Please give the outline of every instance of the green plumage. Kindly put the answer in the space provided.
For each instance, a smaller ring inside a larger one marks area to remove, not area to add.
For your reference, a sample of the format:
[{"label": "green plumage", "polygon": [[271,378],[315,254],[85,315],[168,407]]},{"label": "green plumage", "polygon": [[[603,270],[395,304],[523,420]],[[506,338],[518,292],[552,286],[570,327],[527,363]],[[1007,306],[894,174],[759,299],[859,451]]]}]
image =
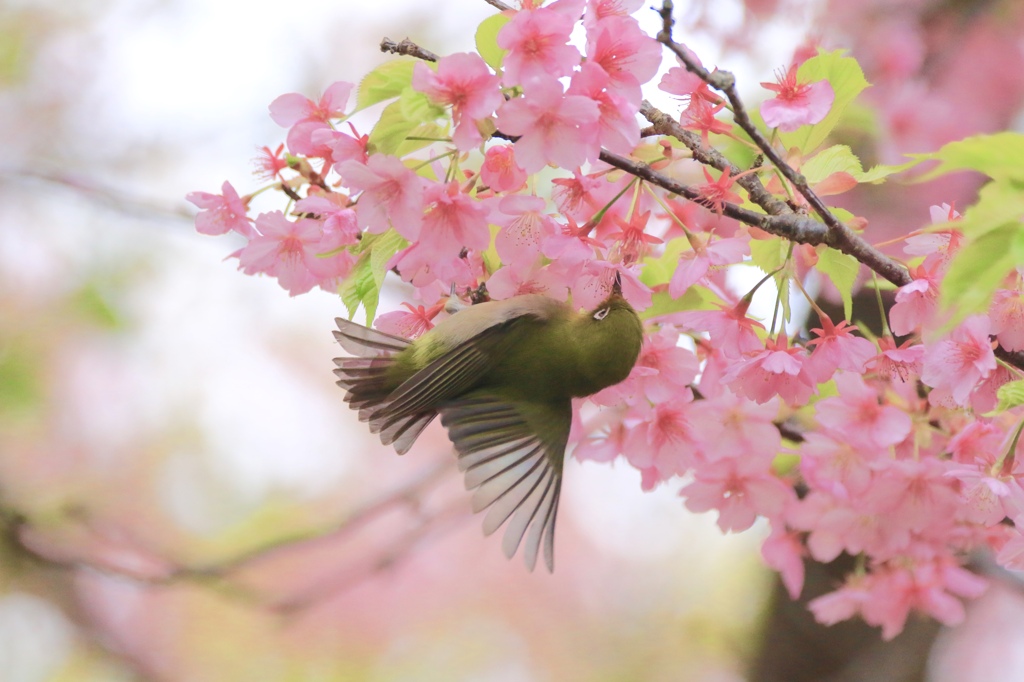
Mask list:
[{"label": "green plumage", "polygon": [[524,558],[531,571],[542,545],[548,570],[553,570],[553,540],[565,448],[572,418],[571,398],[586,396],[626,379],[638,357],[643,335],[641,321],[617,291],[593,311],[578,314],[565,304],[541,295],[527,295],[481,304],[462,310],[412,342],[340,319],[335,337],[348,352],[360,357],[336,359],[338,384],[347,391],[346,400],[384,444],[393,444],[400,455],[407,451],[425,426],[439,413],[459,456],[459,468],[465,472],[467,489],[474,489],[473,511],[488,509],[483,528],[489,534],[508,521],[503,544],[506,555],[512,557],[525,536]]}]

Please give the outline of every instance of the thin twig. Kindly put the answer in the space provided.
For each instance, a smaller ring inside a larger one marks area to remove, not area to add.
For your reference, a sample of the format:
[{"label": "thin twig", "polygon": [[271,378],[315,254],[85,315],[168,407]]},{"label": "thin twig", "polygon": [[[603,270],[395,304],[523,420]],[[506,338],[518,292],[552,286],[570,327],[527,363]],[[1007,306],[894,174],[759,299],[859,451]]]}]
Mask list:
[{"label": "thin twig", "polygon": [[424,48],[407,38],[397,43],[386,37],[381,40],[380,47],[381,52],[389,52],[395,54],[412,56],[427,61],[436,62],[440,59],[438,55]]}]

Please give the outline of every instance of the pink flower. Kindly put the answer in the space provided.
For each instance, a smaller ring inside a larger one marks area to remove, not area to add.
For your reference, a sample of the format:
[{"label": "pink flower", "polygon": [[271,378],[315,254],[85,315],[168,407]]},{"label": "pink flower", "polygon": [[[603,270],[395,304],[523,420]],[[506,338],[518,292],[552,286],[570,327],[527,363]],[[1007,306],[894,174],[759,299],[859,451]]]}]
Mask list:
[{"label": "pink flower", "polygon": [[234,231],[251,238],[256,234],[247,216],[246,206],[230,183],[225,181],[222,186],[222,195],[217,195],[204,192],[192,192],[186,195],[186,200],[203,210],[196,215],[195,222],[196,230],[202,234],[211,235],[219,235]]},{"label": "pink flower", "polygon": [[730,189],[738,176],[731,176],[729,169],[723,170],[717,180],[713,179],[706,167],[702,166],[702,171],[708,183],[700,185],[695,189],[700,193],[702,202],[706,207],[721,215],[725,202],[738,203],[742,202],[741,197]]},{"label": "pink flower", "polygon": [[589,30],[591,26],[607,17],[624,16],[629,16],[638,10],[643,4],[644,0],[587,0],[587,9],[584,18],[585,27]]},{"label": "pink flower", "polygon": [[808,361],[808,369],[818,383],[827,382],[838,368],[857,373],[863,372],[865,364],[876,356],[877,350],[875,344],[863,338],[853,336],[852,332],[857,330],[857,326],[849,325],[844,319],[837,325],[833,325],[827,315],[821,317],[822,327],[810,330],[819,337],[808,342],[807,346],[815,346]]},{"label": "pink flower", "polygon": [[636,118],[637,106],[630,100],[618,92],[607,88],[608,76],[595,64],[585,62],[579,72],[575,72],[566,95],[581,95],[598,103],[600,113],[598,135],[599,144],[616,153],[629,155],[640,141],[640,128]]},{"label": "pink flower", "polygon": [[689,350],[678,345],[678,332],[667,325],[657,332],[645,336],[640,355],[631,374],[625,381],[602,392],[605,397],[624,397],[630,395],[644,396],[653,403],[657,403],[669,400],[687,390],[688,386],[695,380],[699,370],[699,364],[695,355]]},{"label": "pink flower", "polygon": [[476,125],[477,121],[490,117],[504,100],[500,88],[500,79],[490,71],[487,65],[479,55],[474,53],[457,53],[440,58],[436,72],[423,62],[416,62],[412,82],[413,88],[424,93],[435,103],[451,107],[455,129],[452,139],[459,150],[466,151],[478,145],[484,140]]},{"label": "pink flower", "polygon": [[898,347],[891,336],[883,336],[878,339],[880,353],[872,360],[867,363],[866,368],[874,372],[881,378],[892,381],[898,376],[902,382],[907,382],[909,378],[919,374],[925,351],[925,347],[920,344],[914,345],[913,340],[908,340]]},{"label": "pink flower", "polygon": [[516,162],[528,173],[538,172],[548,164],[571,170],[599,157],[598,131],[600,112],[598,104],[587,97],[563,94],[561,83],[549,78],[535,81],[524,96],[506,102],[498,113],[498,127],[506,134],[520,136],[515,145]]},{"label": "pink flower", "polygon": [[366,226],[371,233],[382,233],[392,226],[401,235],[412,242],[418,238],[423,218],[425,188],[427,181],[414,173],[396,157],[379,154],[373,154],[365,165],[355,161],[347,161],[338,168],[346,187],[361,192],[356,210],[361,224]]},{"label": "pink flower", "polygon": [[1024,298],[1020,291],[1002,289],[995,292],[989,315],[992,323],[990,331],[996,336],[1000,345],[1007,350],[1012,351],[1024,350]]},{"label": "pink flower", "polygon": [[498,32],[497,39],[498,46],[508,51],[503,62],[505,86],[525,85],[539,79],[545,80],[569,75],[582,59],[579,51],[568,42],[576,20],[570,15],[549,7],[535,9],[522,9]]},{"label": "pink flower", "polygon": [[983,467],[976,465],[964,465],[950,468],[945,475],[959,482],[959,498],[960,506],[958,515],[969,522],[989,526],[1000,524],[1004,519],[1013,515],[1015,510],[1010,500],[1011,484],[1020,489],[1010,476],[997,476]]},{"label": "pink flower", "polygon": [[685,388],[676,399],[665,401],[654,406],[644,403],[636,406],[623,421],[628,430],[622,451],[629,463],[638,469],[656,469],[661,480],[684,473],[693,465],[698,446],[692,435],[692,429],[688,415],[692,402],[692,392]]},{"label": "pink flower", "polygon": [[826,79],[809,84],[797,82],[797,65],[792,65],[785,74],[778,77],[778,84],[761,82],[763,87],[777,93],[775,98],[762,102],[760,110],[766,125],[787,132],[793,131],[804,125],[813,125],[824,119],[831,108],[835,96],[832,87]]},{"label": "pink flower", "polygon": [[762,557],[767,565],[779,572],[783,583],[792,600],[797,600],[801,594],[805,576],[804,557],[806,553],[798,534],[773,528],[771,536],[762,543],[761,551]]},{"label": "pink flower", "polygon": [[597,426],[587,423],[587,430],[591,432],[577,443],[573,451],[573,456],[580,461],[587,460],[599,462],[611,462],[623,452],[625,440],[628,430],[624,422],[624,409],[602,408],[597,417]]},{"label": "pink flower", "polygon": [[534,262],[540,254],[541,246],[545,239],[554,234],[557,229],[553,219],[544,212],[545,201],[538,196],[512,195],[502,198],[498,205],[498,209],[492,221],[501,228],[495,239],[495,248],[503,263],[508,264],[518,263],[529,264]]},{"label": "pink flower", "polygon": [[253,164],[255,168],[254,174],[261,179],[272,180],[275,178],[281,178],[281,172],[288,167],[288,161],[282,155],[285,145],[281,144],[273,151],[268,147],[264,146],[259,149],[257,157],[254,159]]},{"label": "pink flower", "polygon": [[307,292],[315,286],[335,283],[346,275],[353,265],[353,258],[346,250],[325,259],[318,256],[326,251],[321,244],[323,233],[319,223],[308,218],[290,222],[280,211],[260,214],[255,221],[258,232],[238,254],[240,267],[246,274],[263,273],[277,278],[279,284],[293,296]]},{"label": "pink flower", "polygon": [[396,268],[403,278],[418,288],[423,288],[440,281],[447,288],[452,282],[459,286],[476,287],[476,279],[470,266],[466,259],[460,258],[458,252],[454,254],[438,255],[433,248],[417,242],[397,253],[387,264],[387,269]]},{"label": "pink flower", "polygon": [[788,502],[795,499],[795,494],[790,486],[784,483],[771,472],[770,461],[763,458],[738,456],[725,458],[701,465],[694,472],[694,482],[686,486],[680,491],[680,495],[686,498],[685,507],[694,512],[703,512],[715,509],[719,511],[718,524],[723,531],[739,532],[751,527],[759,514],[770,519],[779,517]]},{"label": "pink flower", "polygon": [[781,438],[778,427],[773,423],[779,412],[779,401],[773,400],[759,404],[724,389],[717,395],[698,402],[691,409],[693,430],[706,460],[710,461],[731,457],[747,457],[771,461],[781,451]]},{"label": "pink flower", "polygon": [[717,238],[712,235],[691,235],[690,240],[692,250],[682,254],[670,281],[668,289],[670,296],[677,298],[683,295],[689,287],[703,279],[711,269],[740,262],[750,253],[749,239],[745,237]]},{"label": "pink flower", "polygon": [[910,272],[915,278],[912,282],[899,288],[895,296],[895,303],[889,313],[890,326],[894,334],[901,336],[918,331],[926,326],[931,322],[937,308],[938,284],[933,272],[919,268]]},{"label": "pink flower", "polygon": [[514,156],[514,147],[510,145],[496,145],[488,148],[480,172],[480,177],[492,191],[514,193],[524,186],[527,178],[527,173],[516,164]]},{"label": "pink flower", "polygon": [[428,187],[425,196],[427,203],[432,205],[424,216],[420,239],[421,248],[431,251],[439,258],[445,258],[459,254],[464,249],[482,251],[490,245],[490,232],[488,228],[488,209],[479,202],[462,192],[458,183],[454,181],[446,185],[434,184]]},{"label": "pink flower", "polygon": [[[671,67],[663,76],[658,87],[663,91],[684,98],[689,101],[689,106],[693,106],[695,101],[700,101],[709,105],[716,105],[721,101],[719,97],[713,93],[707,83],[680,63],[680,65]],[[703,66],[699,58],[688,47],[682,47],[698,65]]]},{"label": "pink flower", "polygon": [[852,372],[839,372],[835,379],[839,394],[834,397],[824,399],[816,404],[818,422],[842,436],[845,441],[867,449],[884,450],[903,441],[911,433],[912,423],[910,416],[903,411],[891,405],[880,404],[877,391],[866,384],[859,374]]},{"label": "pink flower", "polygon": [[344,108],[354,86],[350,83],[339,81],[328,87],[318,101],[314,102],[310,99],[298,93],[291,93],[279,96],[269,106],[271,118],[279,125],[283,127],[290,127],[304,121],[314,121],[325,122],[332,118],[337,118],[344,115]]},{"label": "pink flower", "polygon": [[729,134],[732,130],[732,125],[717,119],[717,113],[724,108],[723,104],[712,105],[705,99],[692,98],[688,107],[681,113],[680,122],[684,128],[699,132],[705,144],[709,144],[709,138],[711,134]]},{"label": "pink flower", "polygon": [[640,280],[638,274],[639,267],[615,263],[604,260],[591,260],[584,262],[581,271],[571,287],[571,293],[574,304],[582,308],[589,309],[594,307],[607,297],[617,272],[620,279],[623,296],[636,310],[643,311],[652,304],[652,290]]},{"label": "pink flower", "polygon": [[329,152],[329,157],[336,171],[347,161],[351,160],[365,165],[368,160],[367,148],[368,142],[368,135],[359,136],[352,127],[353,136],[330,128],[325,127],[313,131],[310,138],[311,144],[318,148],[326,148]]},{"label": "pink flower", "polygon": [[[855,505],[860,495],[848,499],[814,489],[811,493],[787,510],[786,520],[793,529],[809,531],[807,546],[811,557],[820,562],[831,562],[844,551],[853,555],[865,552],[879,556],[892,556],[908,547],[911,537],[909,529],[898,517],[887,516],[885,512],[863,504]],[[857,480],[852,471],[844,477],[845,484]],[[843,471],[833,465],[833,471]]]},{"label": "pink flower", "polygon": [[296,202],[295,213],[315,214],[322,223],[323,239],[322,245],[325,250],[334,250],[344,246],[355,244],[359,240],[360,232],[355,211],[349,207],[347,197],[336,193],[324,194],[316,194],[311,191],[308,196]]},{"label": "pink flower", "polygon": [[609,239],[615,240],[615,252],[618,259],[627,264],[632,264],[642,261],[647,251],[648,245],[655,245],[663,243],[661,239],[647,233],[647,225],[650,216],[650,212],[633,211],[628,222],[615,215],[615,221],[622,229],[618,232],[608,235]]},{"label": "pink flower", "polygon": [[826,434],[813,432],[805,434],[805,441],[800,446],[800,470],[806,481],[813,489],[825,492],[838,500],[849,500],[864,493],[870,486],[872,478],[871,473],[871,463],[882,455],[880,451],[858,448],[848,442],[838,440]]},{"label": "pink flower", "polygon": [[427,309],[423,305],[413,306],[407,303],[401,303],[409,312],[397,311],[391,312],[378,316],[373,325],[381,331],[409,339],[416,339],[434,326],[432,321],[445,307],[446,301],[442,300]]},{"label": "pink flower", "polygon": [[763,350],[734,363],[727,371],[722,380],[736,391],[759,403],[764,403],[777,395],[792,406],[803,405],[815,391],[816,383],[805,367],[806,357],[802,348],[798,347],[789,348],[786,336],[781,334],[777,340],[767,339]]},{"label": "pink flower", "polygon": [[276,98],[269,106],[271,118],[279,125],[290,129],[286,140],[291,153],[309,156],[324,156],[327,148],[314,144],[312,137],[316,130],[331,129],[327,122],[333,118],[338,118],[344,116],[344,108],[354,85],[340,81],[331,84],[316,103],[299,93],[289,93]]},{"label": "pink flower", "polygon": [[977,315],[968,318],[945,339],[926,346],[921,379],[923,383],[936,389],[948,389],[957,405],[966,406],[969,396],[978,384],[996,369],[996,360],[988,337],[990,325],[987,316]]},{"label": "pink flower", "polygon": [[744,299],[732,307],[727,307],[723,304],[717,304],[720,310],[688,311],[667,316],[663,319],[677,323],[692,331],[707,331],[711,341],[727,358],[739,358],[746,354],[763,348],[763,344],[755,329],[764,329],[763,325],[746,315],[751,300]]},{"label": "pink flower", "polygon": [[661,45],[644,33],[635,19],[627,16],[611,16],[587,27],[587,63],[598,67],[608,76],[608,88],[619,93],[635,106],[639,105],[641,96],[640,85],[649,81],[656,74],[661,63]]},{"label": "pink flower", "polygon": [[891,524],[895,519],[913,532],[921,532],[930,527],[936,530],[944,526],[946,531],[953,523],[957,506],[957,496],[952,479],[945,475],[951,464],[946,460],[928,458],[919,460],[881,460],[876,468],[877,474],[870,489],[859,500],[860,506],[888,515]]},{"label": "pink flower", "polygon": [[501,300],[524,294],[539,293],[554,295],[549,289],[558,287],[545,277],[546,273],[538,268],[536,262],[530,263],[520,263],[504,265],[493,273],[486,282],[488,295],[494,300]]}]

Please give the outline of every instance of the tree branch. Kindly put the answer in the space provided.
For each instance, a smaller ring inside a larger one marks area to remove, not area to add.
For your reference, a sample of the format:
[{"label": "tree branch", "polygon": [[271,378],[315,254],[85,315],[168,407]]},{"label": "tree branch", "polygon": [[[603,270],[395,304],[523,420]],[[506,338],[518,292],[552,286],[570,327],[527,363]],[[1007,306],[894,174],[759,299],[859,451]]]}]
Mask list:
[{"label": "tree branch", "polygon": [[381,52],[389,52],[395,54],[412,56],[425,61],[436,62],[440,59],[438,55],[424,48],[407,38],[397,43],[386,37],[381,40],[380,47]]}]

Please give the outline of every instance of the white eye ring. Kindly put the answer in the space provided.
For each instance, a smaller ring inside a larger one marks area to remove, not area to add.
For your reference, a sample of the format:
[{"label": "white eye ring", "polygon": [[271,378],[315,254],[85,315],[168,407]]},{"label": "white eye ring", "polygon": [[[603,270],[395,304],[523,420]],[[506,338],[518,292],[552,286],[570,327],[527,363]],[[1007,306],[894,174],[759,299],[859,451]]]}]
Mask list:
[{"label": "white eye ring", "polygon": [[593,313],[593,319],[598,320],[603,320],[607,316],[610,311],[610,307],[605,307],[598,310]]}]

